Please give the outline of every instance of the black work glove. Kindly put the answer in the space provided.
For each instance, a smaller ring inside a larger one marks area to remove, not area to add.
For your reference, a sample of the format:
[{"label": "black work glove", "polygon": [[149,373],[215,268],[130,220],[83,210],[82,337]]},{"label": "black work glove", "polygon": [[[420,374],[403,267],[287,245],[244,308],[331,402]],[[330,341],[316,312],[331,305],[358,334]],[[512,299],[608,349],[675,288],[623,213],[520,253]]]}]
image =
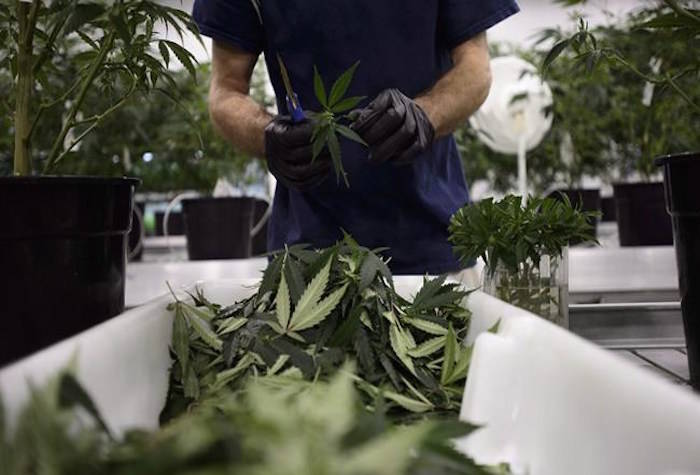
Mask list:
[{"label": "black work glove", "polygon": [[277,116],[265,127],[265,154],[270,172],[281,182],[289,188],[301,191],[306,191],[318,185],[328,176],[331,166],[331,161],[327,151],[322,152],[312,163],[312,148],[311,139],[313,131],[313,124],[308,120],[295,124],[289,116]]},{"label": "black work glove", "polygon": [[379,94],[367,107],[355,112],[355,120],[352,127],[370,147],[370,162],[381,163],[389,160],[399,164],[410,163],[418,154],[428,149],[434,140],[435,132],[434,128],[424,111],[419,107],[417,103],[403,94],[397,89],[387,89]]}]

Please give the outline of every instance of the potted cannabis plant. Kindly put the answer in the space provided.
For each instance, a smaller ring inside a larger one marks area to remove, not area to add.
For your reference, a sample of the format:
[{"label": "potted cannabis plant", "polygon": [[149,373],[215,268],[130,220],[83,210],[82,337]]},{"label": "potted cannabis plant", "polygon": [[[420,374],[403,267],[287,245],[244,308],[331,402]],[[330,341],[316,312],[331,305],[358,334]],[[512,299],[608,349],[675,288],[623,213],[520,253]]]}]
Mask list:
[{"label": "potted cannabis plant", "polygon": [[562,201],[549,198],[531,198],[524,205],[520,196],[509,195],[497,202],[490,198],[461,209],[452,217],[449,229],[451,242],[458,257],[466,266],[480,256],[485,263],[482,279],[483,291],[531,312],[564,327],[568,327],[568,246],[573,243],[595,242],[591,220],[596,214],[577,210],[565,197]]},{"label": "potted cannabis plant", "polygon": [[614,185],[620,240],[622,245],[670,245],[672,241],[671,225],[664,208],[663,186],[653,160],[656,156],[700,149],[700,140],[697,133],[700,90],[693,74],[697,69],[697,50],[699,38],[693,31],[695,13],[674,0],[664,0],[649,8],[630,14],[623,26],[611,26],[589,29],[585,22],[580,21],[577,32],[567,35],[552,29],[549,37],[556,41],[542,64],[546,72],[555,61],[571,57],[583,70],[595,75],[602,70],[612,74],[613,81],[606,89],[610,109],[606,112],[612,153],[617,156],[622,180]]},{"label": "potted cannabis plant", "polygon": [[[162,23],[179,32],[196,30],[186,13],[145,0],[136,1],[18,0],[12,4],[0,3],[0,71],[11,71],[7,85],[9,92],[1,101],[14,136],[11,177],[0,178],[0,216],[4,223],[0,230],[0,264],[4,273],[0,299],[3,303],[0,332],[7,337],[0,349],[0,365],[117,314],[123,310],[126,250],[126,236],[131,225],[133,192],[138,180],[123,178],[98,178],[82,176],[55,176],[60,164],[112,114],[138,95],[161,89],[165,91],[172,79],[167,69],[171,54],[194,73],[193,56],[178,44],[158,37],[154,27]],[[107,108],[97,110],[86,106],[95,94],[110,99]],[[8,150],[1,150],[1,154],[9,158]]]}]

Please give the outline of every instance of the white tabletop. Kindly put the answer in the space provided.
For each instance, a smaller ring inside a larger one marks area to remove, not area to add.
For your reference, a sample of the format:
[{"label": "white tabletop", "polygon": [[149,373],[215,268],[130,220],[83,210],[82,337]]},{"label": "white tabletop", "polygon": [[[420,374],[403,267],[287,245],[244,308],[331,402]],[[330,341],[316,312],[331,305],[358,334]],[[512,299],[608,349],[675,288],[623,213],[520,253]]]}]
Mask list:
[{"label": "white tabletop", "polygon": [[[574,248],[570,250],[570,268],[569,289],[572,294],[592,296],[619,294],[618,301],[627,294],[647,294],[656,301],[656,295],[674,296],[677,292],[678,284],[674,249],[670,247],[598,248]],[[130,307],[144,303],[167,292],[166,280],[174,286],[188,285],[199,280],[212,280],[234,278],[258,278],[267,264],[267,258],[255,258],[239,260],[131,263],[127,267],[126,296],[126,306]]]},{"label": "white tabletop", "polygon": [[173,288],[191,284],[200,280],[215,280],[237,278],[259,278],[268,263],[267,258],[254,258],[252,259],[195,261],[160,263],[156,262],[136,263],[128,264],[126,272],[126,307],[133,307],[147,302],[168,292],[166,281],[170,283]]}]

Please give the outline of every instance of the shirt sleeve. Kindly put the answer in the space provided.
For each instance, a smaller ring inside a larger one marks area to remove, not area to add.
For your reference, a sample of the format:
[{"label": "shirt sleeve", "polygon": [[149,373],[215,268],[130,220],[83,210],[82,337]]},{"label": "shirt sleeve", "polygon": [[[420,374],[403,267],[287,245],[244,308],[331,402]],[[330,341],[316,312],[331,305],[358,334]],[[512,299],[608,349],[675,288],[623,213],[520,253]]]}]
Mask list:
[{"label": "shirt sleeve", "polygon": [[193,10],[193,18],[203,36],[207,36],[216,41],[220,41],[243,49],[254,54],[259,54],[264,48],[264,32],[261,18],[252,0],[195,0]]},{"label": "shirt sleeve", "polygon": [[453,48],[502,21],[520,10],[515,0],[440,0],[440,12],[438,29],[440,37],[449,49]]}]

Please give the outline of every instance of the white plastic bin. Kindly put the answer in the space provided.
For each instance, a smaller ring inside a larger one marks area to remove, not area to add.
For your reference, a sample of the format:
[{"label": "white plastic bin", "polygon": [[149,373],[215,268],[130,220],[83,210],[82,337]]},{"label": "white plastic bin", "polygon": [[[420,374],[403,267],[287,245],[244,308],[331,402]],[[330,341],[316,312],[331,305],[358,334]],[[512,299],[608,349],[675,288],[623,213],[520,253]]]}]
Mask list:
[{"label": "white plastic bin", "polygon": [[[474,316],[467,340],[476,344],[460,417],[485,426],[468,439],[457,442],[460,448],[484,463],[510,462],[514,469],[533,475],[661,475],[700,473],[700,399],[691,393],[526,312],[476,291],[466,301]],[[40,384],[75,358],[78,378],[92,396],[108,424],[118,433],[128,428],[155,429],[167,390],[172,314],[165,309],[172,297],[165,296],[45,350],[0,371],[0,391],[12,422],[28,396],[28,381]],[[258,281],[247,279],[199,283],[210,300],[226,304],[250,295]],[[422,283],[421,278],[397,277],[397,289],[404,294],[414,294]],[[500,319],[499,334],[483,334]]]}]

